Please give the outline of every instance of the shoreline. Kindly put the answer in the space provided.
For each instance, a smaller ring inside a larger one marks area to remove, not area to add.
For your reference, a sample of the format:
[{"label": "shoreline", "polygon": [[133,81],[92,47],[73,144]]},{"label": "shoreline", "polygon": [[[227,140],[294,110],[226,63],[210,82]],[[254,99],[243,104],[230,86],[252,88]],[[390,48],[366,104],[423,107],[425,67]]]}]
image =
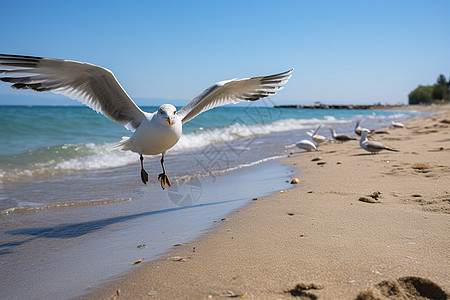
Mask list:
[{"label": "shoreline", "polygon": [[[157,299],[216,299],[238,295],[260,299],[287,299],[297,296],[326,299],[354,299],[360,294],[375,295],[380,288],[376,285],[386,280],[386,285],[396,286],[405,277],[418,277],[429,280],[448,293],[450,289],[450,278],[446,266],[449,238],[449,190],[444,188],[450,173],[448,162],[450,147],[449,124],[441,122],[450,119],[450,112],[448,104],[436,115],[405,121],[409,129],[388,129],[390,134],[376,136],[377,140],[390,147],[401,149],[400,153],[383,152],[372,156],[360,148],[357,142],[320,145],[320,152],[296,153],[281,162],[300,168],[296,176],[300,178],[300,184],[294,188],[259,199],[232,214],[212,228],[199,239],[176,247],[170,252],[105,285],[82,299],[130,299],[151,297]],[[379,203],[367,203],[357,200],[376,191],[382,192]],[[326,164],[320,166],[310,160],[322,156]]]},{"label": "shoreline", "polygon": [[[151,189],[130,201],[101,205],[73,207],[65,209],[55,208],[33,213],[19,212],[12,216],[2,216],[4,221],[3,226],[9,228],[0,234],[0,269],[3,276],[2,294],[5,299],[17,298],[24,299],[76,299],[122,274],[128,273],[138,267],[132,263],[143,259],[143,263],[159,258],[171,250],[174,244],[183,243],[197,239],[228,214],[241,208],[250,202],[253,197],[262,197],[279,190],[289,188],[289,184],[283,180],[290,173],[291,169],[275,160],[252,166],[252,171],[246,168],[236,170],[230,174],[222,174],[183,183],[173,182],[173,193],[169,194],[160,188]],[[46,219],[48,223],[41,227],[24,225],[30,216],[36,222]],[[229,190],[238,182],[244,182],[248,176],[253,176],[244,189]],[[12,221],[23,226],[17,228]],[[66,217],[61,225],[62,216]],[[40,266],[35,268],[37,260]]]},{"label": "shoreline", "polygon": [[322,103],[318,104],[314,104],[280,105],[275,105],[274,108],[304,109],[349,109],[354,110],[352,109],[369,110],[411,110],[432,111],[436,110],[436,106],[428,105],[417,105],[395,104],[391,105],[387,104],[384,105],[380,104],[358,105],[359,104],[325,104]]}]

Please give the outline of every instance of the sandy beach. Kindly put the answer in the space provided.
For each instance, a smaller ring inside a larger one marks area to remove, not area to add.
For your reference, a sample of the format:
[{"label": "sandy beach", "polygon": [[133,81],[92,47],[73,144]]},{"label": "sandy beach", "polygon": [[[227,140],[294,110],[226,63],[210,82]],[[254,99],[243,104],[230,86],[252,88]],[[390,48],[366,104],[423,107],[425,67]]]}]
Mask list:
[{"label": "sandy beach", "polygon": [[350,141],[342,144],[328,143],[319,146],[320,152],[301,152],[296,149],[283,163],[291,165],[294,172],[284,180],[299,178],[300,182],[291,188],[264,198],[254,199],[251,204],[225,218],[200,239],[189,243],[174,246],[172,251],[155,261],[143,262],[132,273],[124,275],[83,299],[210,299],[237,298],[272,299],[406,299],[446,299],[450,290],[450,105],[435,108],[439,114],[403,122],[408,128],[384,128],[389,134],[375,134],[372,138],[401,152],[383,151],[376,155],[372,155],[359,147],[359,141]]}]

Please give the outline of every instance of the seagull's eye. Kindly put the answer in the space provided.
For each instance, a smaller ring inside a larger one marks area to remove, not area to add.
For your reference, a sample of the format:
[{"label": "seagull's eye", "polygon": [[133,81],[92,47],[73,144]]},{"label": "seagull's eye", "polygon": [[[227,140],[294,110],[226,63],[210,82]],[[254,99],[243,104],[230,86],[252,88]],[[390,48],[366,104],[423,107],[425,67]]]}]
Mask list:
[{"label": "seagull's eye", "polygon": [[175,116],[176,112],[176,111],[174,111],[173,113]]}]

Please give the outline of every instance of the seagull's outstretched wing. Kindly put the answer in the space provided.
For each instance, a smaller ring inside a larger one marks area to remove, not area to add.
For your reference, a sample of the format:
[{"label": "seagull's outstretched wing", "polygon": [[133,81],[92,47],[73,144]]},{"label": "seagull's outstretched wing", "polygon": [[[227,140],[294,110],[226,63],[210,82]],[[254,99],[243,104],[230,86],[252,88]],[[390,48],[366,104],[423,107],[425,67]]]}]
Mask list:
[{"label": "seagull's outstretched wing", "polygon": [[139,126],[144,115],[144,113],[131,99],[123,89],[118,82],[111,71],[91,64],[72,61],[26,56],[0,54],[0,80],[12,84],[12,88],[19,89],[30,89],[36,91],[50,91],[70,97],[79,101],[112,120],[124,126],[128,129],[133,131]]},{"label": "seagull's outstretched wing", "polygon": [[272,75],[259,77],[240,79],[235,79],[218,82],[213,85],[200,94],[179,110],[178,114],[182,119],[183,124],[187,122],[203,112],[218,106],[245,101],[255,101],[268,96],[273,95],[278,91],[282,89],[282,85],[286,83],[291,76],[293,69],[282,73]]}]

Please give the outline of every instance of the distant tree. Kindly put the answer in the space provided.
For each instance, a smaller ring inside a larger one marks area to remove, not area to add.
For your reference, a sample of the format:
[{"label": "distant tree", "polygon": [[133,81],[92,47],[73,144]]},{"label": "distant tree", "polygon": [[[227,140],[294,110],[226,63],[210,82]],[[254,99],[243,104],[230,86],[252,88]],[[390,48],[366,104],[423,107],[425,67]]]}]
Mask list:
[{"label": "distant tree", "polygon": [[446,87],[447,83],[444,75],[442,74],[440,74],[437,80],[437,84],[440,85],[444,87]]},{"label": "distant tree", "polygon": [[448,98],[446,97],[447,93],[447,87],[439,84],[435,84],[432,88],[432,94],[431,92],[432,99],[440,100]]},{"label": "distant tree", "polygon": [[433,90],[433,86],[424,86],[420,85],[408,95],[409,99],[409,105],[423,103],[428,103],[431,101],[432,97]]},{"label": "distant tree", "polygon": [[449,77],[449,81],[447,83],[447,94],[449,97],[448,101],[449,99],[450,101],[450,75]]},{"label": "distant tree", "polygon": [[448,83],[444,74],[440,74],[437,79],[436,84],[427,86],[420,85],[408,95],[409,100],[409,104],[421,104],[419,103],[429,104],[433,102],[436,103],[440,103],[442,100],[449,101],[450,87],[450,76]]}]

